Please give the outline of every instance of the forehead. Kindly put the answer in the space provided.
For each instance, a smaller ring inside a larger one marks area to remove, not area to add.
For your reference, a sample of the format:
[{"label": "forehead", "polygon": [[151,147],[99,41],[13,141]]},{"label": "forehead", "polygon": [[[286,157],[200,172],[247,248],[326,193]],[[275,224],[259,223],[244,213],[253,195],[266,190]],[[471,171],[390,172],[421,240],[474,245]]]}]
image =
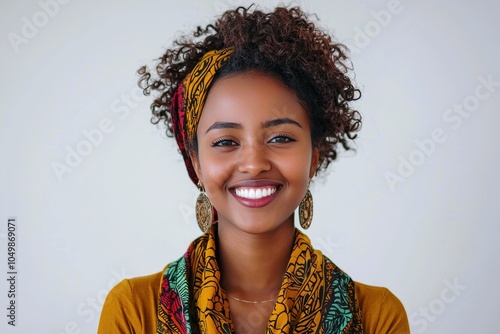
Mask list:
[{"label": "forehead", "polygon": [[234,74],[224,77],[214,82],[207,97],[200,120],[199,127],[209,126],[208,122],[219,121],[229,121],[241,123],[256,121],[260,122],[278,118],[290,118],[305,123],[309,122],[307,113],[298,99],[294,91],[287,86],[280,80],[273,76],[260,72],[250,71],[248,72]]}]

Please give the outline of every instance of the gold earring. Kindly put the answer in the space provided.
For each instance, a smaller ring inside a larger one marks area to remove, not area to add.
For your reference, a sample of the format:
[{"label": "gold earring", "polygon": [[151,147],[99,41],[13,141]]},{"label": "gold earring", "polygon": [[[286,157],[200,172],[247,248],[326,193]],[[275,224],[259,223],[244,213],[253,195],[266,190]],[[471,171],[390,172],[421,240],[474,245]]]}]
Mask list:
[{"label": "gold earring", "polygon": [[308,229],[310,226],[312,222],[313,214],[313,200],[312,195],[309,189],[308,189],[306,193],[306,194],[302,200],[299,205],[299,218],[300,226],[304,229]]},{"label": "gold earring", "polygon": [[198,195],[196,203],[196,216],[197,222],[202,232],[204,233],[209,230],[212,223],[213,218],[212,211],[212,206],[209,199],[204,190],[199,180],[197,185],[201,193]]}]

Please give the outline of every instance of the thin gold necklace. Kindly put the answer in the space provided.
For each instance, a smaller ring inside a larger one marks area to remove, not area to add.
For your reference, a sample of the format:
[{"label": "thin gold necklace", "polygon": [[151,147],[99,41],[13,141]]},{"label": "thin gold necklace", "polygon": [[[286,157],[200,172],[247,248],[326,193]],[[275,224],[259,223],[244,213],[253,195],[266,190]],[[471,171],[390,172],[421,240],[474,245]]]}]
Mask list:
[{"label": "thin gold necklace", "polygon": [[228,295],[229,297],[233,299],[244,303],[255,304],[262,304],[274,301],[276,301],[277,298],[269,299],[270,300],[258,301],[250,301],[242,299]]}]

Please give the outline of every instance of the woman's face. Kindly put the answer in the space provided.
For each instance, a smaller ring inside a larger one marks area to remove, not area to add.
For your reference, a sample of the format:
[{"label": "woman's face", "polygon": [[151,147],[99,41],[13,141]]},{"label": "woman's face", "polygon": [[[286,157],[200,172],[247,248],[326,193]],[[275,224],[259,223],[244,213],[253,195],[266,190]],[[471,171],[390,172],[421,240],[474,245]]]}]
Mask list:
[{"label": "woman's face", "polygon": [[306,111],[299,102],[294,92],[277,79],[259,72],[252,71],[225,77],[214,83],[207,97],[197,130],[198,148],[198,156],[192,156],[197,174],[212,204],[218,212],[219,224],[230,224],[238,229],[252,234],[269,232],[285,223],[293,224],[293,213],[306,193],[310,178],[314,175],[318,162],[318,151],[312,148],[309,118]]}]

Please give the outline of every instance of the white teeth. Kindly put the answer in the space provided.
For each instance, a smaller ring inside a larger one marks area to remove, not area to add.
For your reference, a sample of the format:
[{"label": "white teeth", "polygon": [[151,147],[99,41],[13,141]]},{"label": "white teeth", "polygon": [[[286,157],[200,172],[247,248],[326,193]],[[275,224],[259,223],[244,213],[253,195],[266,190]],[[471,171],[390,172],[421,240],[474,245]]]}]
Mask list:
[{"label": "white teeth", "polygon": [[255,195],[256,199],[259,199],[263,197],[262,195],[262,191],[261,189],[257,189],[255,192]]},{"label": "white teeth", "polygon": [[236,188],[235,191],[237,196],[249,199],[258,199],[269,196],[277,191],[275,187],[270,187],[268,188]]}]

